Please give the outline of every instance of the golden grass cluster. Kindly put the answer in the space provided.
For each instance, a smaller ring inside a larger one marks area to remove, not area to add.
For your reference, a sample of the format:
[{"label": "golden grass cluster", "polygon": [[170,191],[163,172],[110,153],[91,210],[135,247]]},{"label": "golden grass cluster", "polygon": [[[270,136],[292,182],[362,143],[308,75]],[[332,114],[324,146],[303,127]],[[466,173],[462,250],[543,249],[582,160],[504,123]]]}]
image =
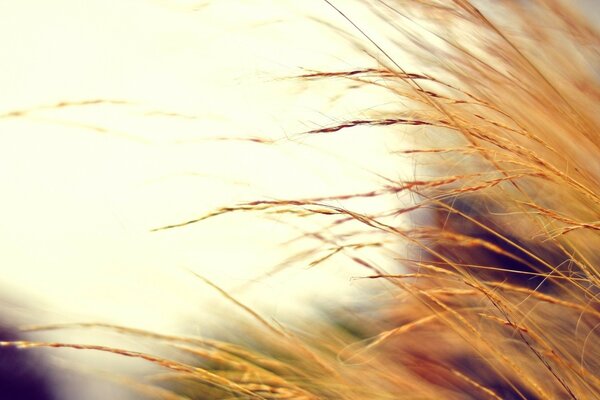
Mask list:
[{"label": "golden grass cluster", "polygon": [[[263,200],[223,207],[203,217],[157,229],[170,229],[235,212],[275,213],[289,219],[316,218],[326,222],[330,230],[306,233],[321,242],[319,257],[307,257],[306,263],[324,269],[329,258],[341,256],[365,268],[363,278],[385,283],[385,296],[372,296],[363,310],[351,315],[341,310],[307,329],[300,320],[297,326],[279,326],[222,290],[222,294],[255,320],[238,323],[248,338],[244,345],[191,337],[175,337],[129,328],[98,324],[36,328],[110,329],[169,345],[180,357],[166,358],[121,349],[61,343],[3,342],[5,346],[33,347],[45,346],[107,351],[163,366],[166,372],[127,384],[146,396],[167,399],[560,399],[600,399],[600,130],[599,99],[600,35],[572,3],[559,1],[369,0],[372,13],[395,34],[388,41],[398,47],[392,50],[371,37],[359,19],[346,15],[343,1],[324,1],[325,12],[337,12],[357,48],[370,54],[378,65],[339,71],[310,71],[296,79],[317,84],[323,80],[348,81],[348,95],[359,96],[363,89],[377,87],[398,98],[397,110],[372,110],[370,118],[359,117],[307,131],[302,135],[340,135],[359,126],[399,132],[409,143],[390,156],[415,158],[414,180],[401,181],[389,176],[379,190],[320,198]],[[395,196],[409,192],[415,204],[370,215],[342,206],[344,200]],[[391,272],[360,256],[360,248],[369,246],[397,259],[400,269]],[[417,61],[418,71],[405,65],[404,58]],[[400,214],[412,224],[397,223]],[[267,140],[260,145],[277,146]]]}]

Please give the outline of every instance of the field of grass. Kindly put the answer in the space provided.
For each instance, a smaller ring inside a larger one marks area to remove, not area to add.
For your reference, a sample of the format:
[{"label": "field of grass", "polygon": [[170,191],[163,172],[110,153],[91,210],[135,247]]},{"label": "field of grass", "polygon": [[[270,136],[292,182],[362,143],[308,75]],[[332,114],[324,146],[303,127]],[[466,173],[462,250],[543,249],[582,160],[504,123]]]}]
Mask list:
[{"label": "field of grass", "polygon": [[[323,125],[306,122],[307,128],[282,139],[266,135],[240,138],[275,151],[290,142],[334,148],[337,140],[360,132],[362,138],[392,137],[389,158],[413,166],[409,174],[373,175],[374,188],[313,196],[265,197],[219,206],[194,218],[175,220],[151,229],[158,235],[225,219],[233,231],[248,213],[295,227],[300,234],[289,244],[287,257],[309,269],[326,269],[333,263],[347,265],[360,292],[352,302],[335,302],[337,287],[331,287],[331,304],[316,304],[316,315],[279,321],[203,275],[192,273],[189,278],[215,291],[230,308],[219,332],[209,337],[176,335],[101,322],[88,322],[27,327],[30,334],[82,331],[111,331],[125,338],[122,346],[104,346],[61,341],[3,341],[2,346],[24,348],[65,348],[112,353],[116,357],[139,359],[154,367],[131,373],[100,374],[91,370],[86,379],[104,379],[122,384],[140,398],[179,399],[457,399],[600,399],[600,94],[600,32],[575,3],[566,1],[371,0],[359,1],[322,1],[323,21],[336,20],[329,28],[369,62],[342,68],[303,71],[281,79],[282,85],[291,82],[306,90],[321,89],[329,104],[343,103],[362,96],[374,101],[372,107]],[[269,277],[285,272],[288,263],[270,267]],[[238,142],[238,136],[221,138]]]}]

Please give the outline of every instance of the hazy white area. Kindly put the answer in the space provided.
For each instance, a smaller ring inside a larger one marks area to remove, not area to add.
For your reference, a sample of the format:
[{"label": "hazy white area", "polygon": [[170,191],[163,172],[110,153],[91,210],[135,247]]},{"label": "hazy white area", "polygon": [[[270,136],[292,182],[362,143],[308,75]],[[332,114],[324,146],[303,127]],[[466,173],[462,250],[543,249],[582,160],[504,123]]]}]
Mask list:
[{"label": "hazy white area", "polygon": [[[222,300],[214,291],[192,276],[189,269],[202,274],[252,304],[267,309],[271,317],[287,319],[301,308],[302,301],[341,301],[354,295],[350,278],[361,273],[342,257],[322,269],[308,269],[301,262],[275,278],[254,281],[300,248],[281,244],[301,234],[287,225],[251,215],[236,214],[169,231],[151,232],[152,228],[188,220],[221,206],[263,198],[292,198],[369,190],[381,183],[375,172],[400,179],[410,177],[410,169],[388,153],[398,139],[373,131],[357,130],[328,138],[309,139],[297,133],[363,114],[383,99],[363,93],[333,105],[329,100],[336,86],[275,79],[301,74],[301,67],[329,70],[374,66],[376,62],[355,49],[333,29],[312,19],[316,17],[338,26],[347,26],[337,13],[321,1],[214,1],[210,2],[131,0],[123,1],[23,0],[0,3],[0,88],[0,183],[2,199],[0,234],[1,288],[7,299],[25,307],[19,317],[26,322],[104,321],[170,331],[211,312],[211,304]],[[107,99],[113,103],[52,108],[57,103]],[[280,138],[277,146],[218,138]],[[347,1],[348,10],[364,16],[364,11]]]}]

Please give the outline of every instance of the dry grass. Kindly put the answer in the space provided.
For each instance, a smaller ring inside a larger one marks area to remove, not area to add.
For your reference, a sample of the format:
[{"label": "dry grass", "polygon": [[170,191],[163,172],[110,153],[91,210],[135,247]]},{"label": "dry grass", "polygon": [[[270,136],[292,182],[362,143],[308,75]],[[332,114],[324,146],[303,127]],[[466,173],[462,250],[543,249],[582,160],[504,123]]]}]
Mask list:
[{"label": "dry grass", "polygon": [[[320,198],[257,201],[224,207],[199,218],[156,229],[172,229],[235,212],[274,213],[290,219],[323,218],[335,232],[346,232],[333,238],[323,233],[309,233],[322,244],[318,257],[307,255],[307,265],[322,267],[330,258],[342,255],[365,268],[365,279],[385,280],[391,295],[368,305],[378,313],[364,312],[354,317],[341,312],[308,332],[296,327],[277,326],[218,287],[224,297],[238,305],[258,323],[239,325],[248,335],[247,347],[200,338],[176,337],[109,325],[79,325],[86,329],[106,328],[150,338],[194,357],[188,363],[120,349],[59,343],[3,342],[4,346],[33,347],[43,346],[106,351],[155,363],[171,372],[148,378],[147,385],[163,388],[149,394],[158,398],[215,399],[233,398],[296,399],[600,399],[600,267],[600,135],[598,64],[600,35],[578,12],[563,1],[387,1],[370,1],[373,12],[396,33],[391,40],[405,55],[419,59],[422,71],[404,69],[402,60],[370,38],[360,22],[344,15],[343,2],[330,2],[323,12],[337,11],[346,20],[358,48],[371,54],[380,67],[335,71],[313,71],[297,77],[303,81],[348,80],[357,96],[361,89],[377,86],[396,95],[403,108],[397,112],[372,111],[372,118],[356,118],[309,130],[304,135],[341,135],[353,128],[387,129],[411,136],[412,148],[395,151],[394,157],[415,157],[418,169],[412,181],[399,182],[389,177],[379,190]],[[391,196],[409,192],[416,200],[415,206],[367,215],[339,205],[342,200]],[[360,247],[374,246],[403,266],[403,273],[390,273],[360,257]],[[410,215],[414,224],[409,228],[396,224],[396,216]],[[413,256],[401,257],[396,248],[399,241],[410,248]]]}]

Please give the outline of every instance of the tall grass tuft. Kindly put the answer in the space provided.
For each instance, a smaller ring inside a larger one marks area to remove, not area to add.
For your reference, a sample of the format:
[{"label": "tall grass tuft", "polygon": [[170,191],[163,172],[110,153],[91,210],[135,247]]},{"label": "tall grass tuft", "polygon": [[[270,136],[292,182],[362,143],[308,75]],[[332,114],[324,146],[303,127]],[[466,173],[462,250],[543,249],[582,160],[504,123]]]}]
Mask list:
[{"label": "tall grass tuft", "polygon": [[[174,229],[228,213],[249,212],[280,215],[290,220],[317,218],[330,229],[306,234],[319,242],[320,257],[307,256],[307,264],[323,269],[332,256],[344,255],[349,264],[360,265],[365,273],[358,278],[374,286],[367,304],[355,311],[335,310],[317,323],[280,326],[214,284],[206,281],[254,321],[237,323],[246,336],[244,343],[192,337],[178,337],[105,324],[36,327],[31,329],[108,329],[165,344],[176,352],[166,357],[108,347],[60,343],[2,342],[4,346],[33,347],[67,347],[110,352],[147,361],[163,368],[163,372],[126,384],[152,398],[177,399],[600,399],[600,160],[599,76],[600,38],[596,28],[573,3],[560,1],[376,0],[366,2],[379,23],[389,28],[385,44],[371,35],[359,17],[349,15],[342,0],[323,2],[323,13],[333,13],[339,18],[341,34],[373,59],[373,65],[330,71],[308,71],[294,78],[314,86],[327,79],[348,83],[348,93],[334,93],[330,96],[361,96],[361,91],[377,88],[398,102],[331,125],[307,130],[302,135],[342,135],[355,129],[386,130],[402,136],[404,143],[389,156],[415,160],[413,180],[384,177],[378,190],[312,198],[264,199],[226,206],[191,221],[178,221],[156,230]],[[410,205],[367,214],[351,207],[352,200],[374,201],[406,194],[414,200]],[[393,271],[359,255],[362,247],[373,247],[399,265]]]}]

